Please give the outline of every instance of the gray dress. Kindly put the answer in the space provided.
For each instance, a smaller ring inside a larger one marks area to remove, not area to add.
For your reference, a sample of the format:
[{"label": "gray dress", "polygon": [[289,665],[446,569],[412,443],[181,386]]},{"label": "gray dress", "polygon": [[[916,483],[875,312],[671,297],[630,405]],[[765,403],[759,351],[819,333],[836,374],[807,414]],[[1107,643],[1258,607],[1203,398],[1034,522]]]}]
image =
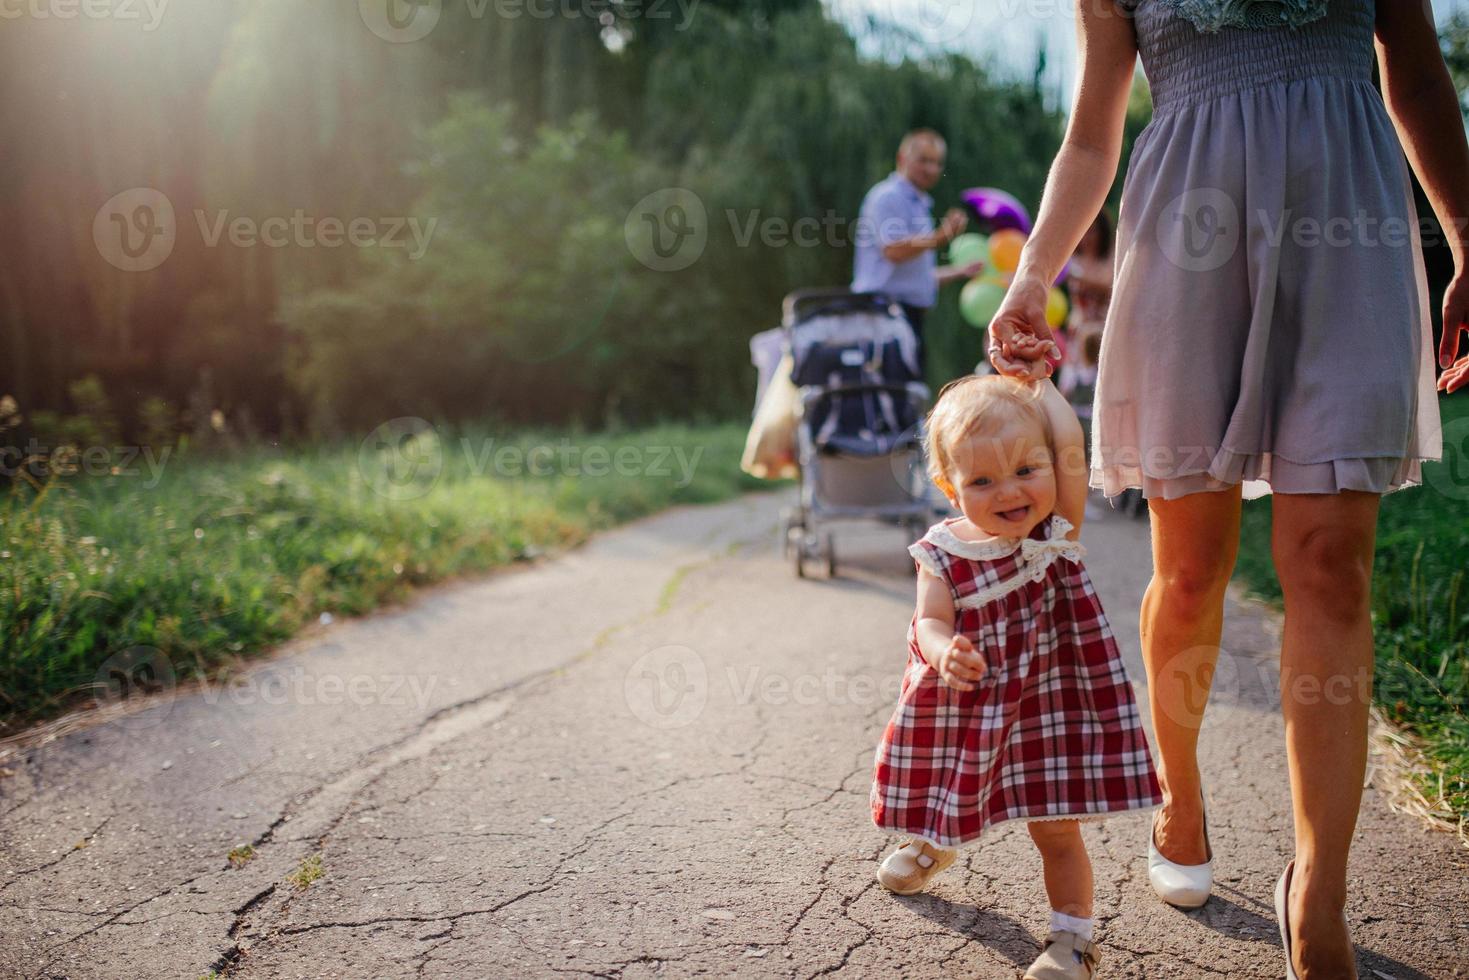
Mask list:
[{"label": "gray dress", "polygon": [[1180,0],[1117,0],[1132,15],[1140,56],[1153,93],[1154,118],[1134,144],[1119,216],[1114,297],[1103,336],[1094,406],[1090,484],[1111,497],[1132,486],[1163,499],[1242,484],[1246,499],[1269,493],[1383,492],[1422,483],[1420,461],[1442,456],[1428,295],[1408,166],[1383,102],[1372,85],[1375,0],[1328,0],[1324,15],[1300,25],[1205,30],[1180,14]]}]

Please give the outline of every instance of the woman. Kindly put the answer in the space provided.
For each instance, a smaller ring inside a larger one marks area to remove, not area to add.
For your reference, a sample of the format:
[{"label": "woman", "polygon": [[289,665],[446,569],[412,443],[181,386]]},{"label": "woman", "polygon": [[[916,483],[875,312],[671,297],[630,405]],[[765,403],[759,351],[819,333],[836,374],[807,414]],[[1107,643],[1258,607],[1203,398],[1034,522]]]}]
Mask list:
[{"label": "woman", "polygon": [[[1287,610],[1281,655],[1282,693],[1295,827],[1295,854],[1276,887],[1288,976],[1355,977],[1353,950],[1345,918],[1347,860],[1364,776],[1373,643],[1368,604],[1379,495],[1421,482],[1420,462],[1441,454],[1427,296],[1404,150],[1449,237],[1457,271],[1445,297],[1438,389],[1452,391],[1469,383],[1469,356],[1454,363],[1469,307],[1463,216],[1469,215],[1469,148],[1427,1],[1387,0],[1083,0],[1078,4],[1081,74],[1072,118],[1013,286],[991,326],[991,358],[998,371],[1034,379],[1050,374],[1045,292],[1113,183],[1135,61],[1140,54],[1154,95],[1155,117],[1134,146],[1120,211],[1116,287],[1103,340],[1095,407],[1091,485],[1112,494],[1137,486],[1146,494],[1153,522],[1154,575],[1143,600],[1141,634],[1165,800],[1151,831],[1150,878],[1161,897],[1185,907],[1203,903],[1211,884],[1212,862],[1196,748],[1203,706],[1190,680],[1211,674],[1220,639],[1224,592],[1235,562],[1242,498],[1274,491],[1272,551]],[[1374,41],[1386,101],[1371,85]]]}]

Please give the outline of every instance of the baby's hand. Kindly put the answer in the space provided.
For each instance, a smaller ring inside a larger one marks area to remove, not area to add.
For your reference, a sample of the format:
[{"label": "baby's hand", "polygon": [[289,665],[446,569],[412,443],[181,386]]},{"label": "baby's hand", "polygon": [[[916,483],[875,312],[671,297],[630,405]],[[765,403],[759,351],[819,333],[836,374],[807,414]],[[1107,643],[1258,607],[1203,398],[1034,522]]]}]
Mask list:
[{"label": "baby's hand", "polygon": [[1018,334],[1011,341],[1011,350],[1020,357],[1029,360],[1035,360],[1044,357],[1060,357],[1059,349],[1053,341],[1041,339],[1029,334]]},{"label": "baby's hand", "polygon": [[956,634],[940,656],[937,669],[943,682],[951,688],[960,691],[970,691],[975,689],[974,681],[980,680],[987,668],[987,664],[983,657],[976,651],[972,642],[965,636]]}]

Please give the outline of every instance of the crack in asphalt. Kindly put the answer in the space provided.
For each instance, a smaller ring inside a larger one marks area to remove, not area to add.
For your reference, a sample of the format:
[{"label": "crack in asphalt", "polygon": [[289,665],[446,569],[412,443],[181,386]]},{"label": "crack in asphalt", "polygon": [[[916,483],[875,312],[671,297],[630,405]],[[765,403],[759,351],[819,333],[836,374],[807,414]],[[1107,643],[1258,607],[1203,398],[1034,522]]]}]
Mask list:
[{"label": "crack in asphalt", "polygon": [[109,814],[97,827],[83,836],[80,842],[65,850],[55,859],[35,867],[14,872],[14,876],[0,887],[0,894],[29,876],[38,873],[60,864],[75,854],[85,849],[107,825],[114,818],[115,814]]}]

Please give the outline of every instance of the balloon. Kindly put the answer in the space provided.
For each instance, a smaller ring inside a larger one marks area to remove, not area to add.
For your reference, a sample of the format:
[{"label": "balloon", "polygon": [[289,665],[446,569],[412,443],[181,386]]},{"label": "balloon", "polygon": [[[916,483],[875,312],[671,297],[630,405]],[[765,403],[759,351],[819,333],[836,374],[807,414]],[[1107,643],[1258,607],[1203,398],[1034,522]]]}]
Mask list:
[{"label": "balloon", "polygon": [[990,237],[989,244],[991,263],[996,269],[1004,272],[1013,273],[1018,267],[1027,236],[1018,230],[1008,229],[996,233]]},{"label": "balloon", "polygon": [[961,200],[973,208],[980,220],[992,230],[1015,229],[1027,234],[1032,230],[1031,220],[1025,208],[1015,197],[997,188],[974,188],[961,192]]},{"label": "balloon", "polygon": [[1053,285],[1057,287],[1061,286],[1069,276],[1072,270],[1072,262],[1068,261],[1061,269]]},{"label": "balloon", "polygon": [[990,322],[998,312],[1006,295],[1006,286],[992,279],[984,278],[975,278],[965,285],[960,296],[960,306],[961,314],[968,323],[981,329],[987,328]]},{"label": "balloon", "polygon": [[1069,304],[1065,294],[1061,289],[1053,287],[1049,293],[1045,313],[1046,320],[1049,326],[1056,328],[1065,322],[1069,309]]},{"label": "balloon", "polygon": [[965,233],[954,238],[949,246],[949,260],[951,264],[963,267],[978,262],[988,264],[990,259],[987,239],[982,235],[971,233]]}]

